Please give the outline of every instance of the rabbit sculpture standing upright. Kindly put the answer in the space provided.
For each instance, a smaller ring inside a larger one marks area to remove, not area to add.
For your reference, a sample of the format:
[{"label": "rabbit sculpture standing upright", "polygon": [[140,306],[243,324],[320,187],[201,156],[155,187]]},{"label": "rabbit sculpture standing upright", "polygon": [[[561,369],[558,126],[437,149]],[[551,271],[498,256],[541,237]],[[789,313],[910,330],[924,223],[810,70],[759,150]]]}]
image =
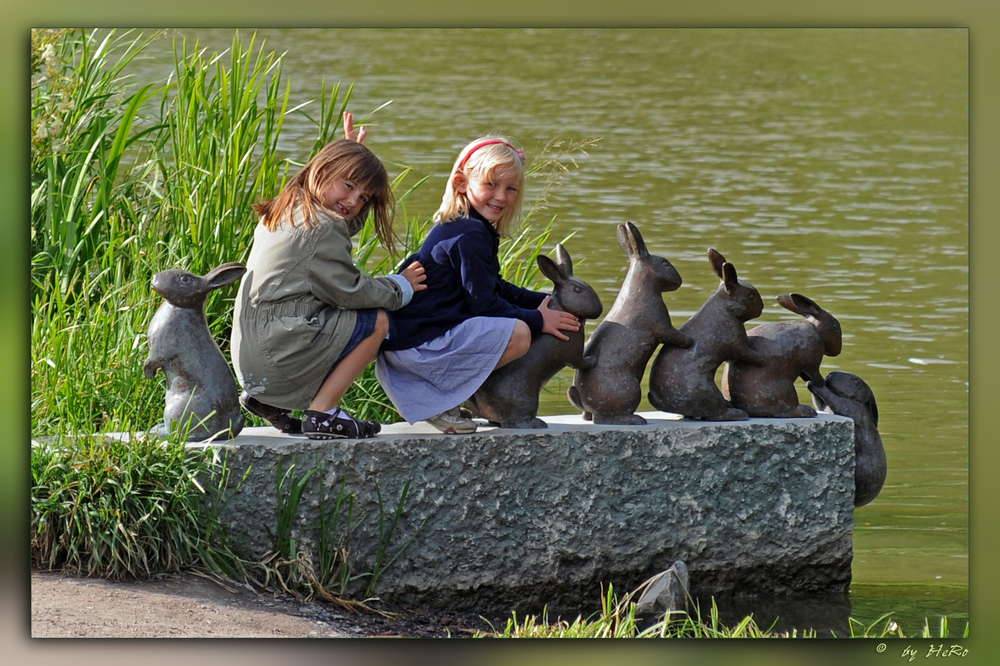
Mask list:
[{"label": "rabbit sculpture standing upright", "polygon": [[851,418],[854,422],[855,464],[855,491],[854,506],[859,507],[869,503],[877,497],[883,487],[887,474],[887,463],[885,451],[878,429],[878,411],[875,397],[870,387],[858,376],[848,372],[834,371],[827,374],[823,386],[807,381],[807,387],[811,393],[817,410]]},{"label": "rabbit sculpture standing upright", "polygon": [[153,378],[159,369],[163,368],[167,383],[164,423],[153,430],[164,435],[179,427],[190,427],[187,440],[200,441],[214,436],[221,439],[233,438],[242,430],[244,420],[238,401],[238,391],[234,374],[209,330],[204,309],[207,296],[211,291],[239,280],[247,269],[242,264],[231,262],[220,265],[202,277],[181,269],[164,270],[154,275],[151,288],[165,299],[150,321],[147,334],[150,352],[144,364],[146,378]]},{"label": "rabbit sculpture standing upright", "polygon": [[506,428],[544,428],[548,425],[537,417],[540,390],[558,371],[567,366],[579,369],[592,367],[594,360],[584,357],[584,321],[600,316],[603,306],[597,294],[588,284],[574,276],[571,257],[560,243],[556,248],[557,262],[542,254],[537,257],[539,268],[555,285],[548,307],[576,315],[580,320],[580,330],[565,332],[569,339],[563,340],[548,334],[534,335],[527,354],[494,371],[465,405],[475,414]]},{"label": "rabbit sculpture standing upright", "polygon": [[747,413],[731,406],[715,383],[715,374],[722,362],[736,360],[761,366],[766,359],[750,348],[744,323],[762,314],[763,303],[758,291],[751,285],[738,279],[736,268],[714,249],[708,249],[709,261],[721,281],[719,288],[679,330],[694,341],[690,348],[664,346],[658,353],[650,372],[649,402],[658,410],[706,420],[747,420]]},{"label": "rabbit sculpture standing upright", "polygon": [[766,358],[766,365],[758,366],[735,361],[728,364],[723,373],[723,393],[736,407],[745,411],[752,417],[806,418],[815,416],[816,412],[811,406],[799,403],[794,381],[800,376],[818,386],[824,385],[820,367],[824,355],[838,356],[842,348],[842,331],[838,320],[810,299],[799,294],[778,295],[777,301],[785,308],[806,318],[801,321],[769,322],[752,328],[748,333],[750,348]]},{"label": "rabbit sculpture standing upright", "polygon": [[644,418],[634,413],[642,399],[641,383],[648,362],[659,345],[689,347],[693,340],[673,327],[661,293],[676,290],[682,285],[681,276],[667,259],[649,253],[638,228],[630,221],[617,226],[618,242],[629,259],[629,268],[615,301],[605,318],[593,333],[584,350],[584,356],[596,360],[594,368],[577,370],[573,384],[568,390],[569,401],[584,412],[584,417],[598,424],[618,424],[639,425],[647,423]]}]

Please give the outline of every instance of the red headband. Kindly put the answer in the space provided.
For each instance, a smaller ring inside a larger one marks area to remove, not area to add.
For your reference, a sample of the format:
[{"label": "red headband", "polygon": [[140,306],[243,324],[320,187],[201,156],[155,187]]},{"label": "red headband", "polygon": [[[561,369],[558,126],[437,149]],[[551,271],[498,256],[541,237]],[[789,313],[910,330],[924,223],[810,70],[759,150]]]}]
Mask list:
[{"label": "red headband", "polygon": [[523,164],[525,161],[524,153],[506,141],[498,139],[484,141],[476,145],[467,152],[458,167],[458,171],[462,171],[464,168],[471,155],[481,148],[488,145],[501,144],[508,146],[516,152]]}]

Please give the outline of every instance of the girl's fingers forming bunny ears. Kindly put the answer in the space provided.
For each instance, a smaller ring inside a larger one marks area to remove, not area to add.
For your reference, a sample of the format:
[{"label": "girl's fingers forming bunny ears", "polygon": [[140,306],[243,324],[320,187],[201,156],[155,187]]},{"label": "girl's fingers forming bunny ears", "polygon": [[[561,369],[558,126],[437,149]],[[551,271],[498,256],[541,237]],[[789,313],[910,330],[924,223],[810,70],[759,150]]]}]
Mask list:
[{"label": "girl's fingers forming bunny ears", "polygon": [[362,125],[356,132],[353,125],[353,117],[351,113],[345,111],[343,115],[344,131],[346,139],[364,144],[364,140],[367,135],[367,129]]}]

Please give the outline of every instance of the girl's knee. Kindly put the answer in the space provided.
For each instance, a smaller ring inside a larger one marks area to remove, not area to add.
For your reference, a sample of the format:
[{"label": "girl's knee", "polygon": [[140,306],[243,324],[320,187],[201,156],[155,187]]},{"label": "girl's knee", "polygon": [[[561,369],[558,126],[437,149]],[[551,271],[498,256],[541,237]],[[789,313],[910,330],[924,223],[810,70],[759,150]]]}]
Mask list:
[{"label": "girl's knee", "polygon": [[527,324],[521,320],[517,320],[513,333],[512,333],[508,347],[508,351],[516,357],[520,357],[527,353],[531,343],[531,333]]},{"label": "girl's knee", "polygon": [[384,340],[388,334],[389,328],[389,322],[388,317],[385,311],[380,308],[377,312],[375,327],[373,334],[376,337],[380,340]]}]

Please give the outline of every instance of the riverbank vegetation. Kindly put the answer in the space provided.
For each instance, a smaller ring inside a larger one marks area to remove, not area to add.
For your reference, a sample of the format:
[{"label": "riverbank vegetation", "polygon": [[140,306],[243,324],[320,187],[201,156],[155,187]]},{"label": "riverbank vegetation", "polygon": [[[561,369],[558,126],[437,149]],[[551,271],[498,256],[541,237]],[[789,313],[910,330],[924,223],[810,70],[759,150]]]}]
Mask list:
[{"label": "riverbank vegetation", "polygon": [[[541,616],[531,615],[519,618],[515,612],[503,627],[492,627],[493,631],[476,637],[517,638],[816,638],[821,635],[812,629],[779,631],[772,626],[762,626],[750,615],[733,624],[723,623],[714,600],[703,615],[699,602],[688,599],[688,610],[677,610],[652,618],[641,618],[636,615],[636,600],[644,588],[617,597],[611,586],[602,596],[601,610],[587,617],[580,616],[571,621],[561,619],[551,620],[544,612]],[[839,637],[864,638],[953,638],[946,617],[933,626],[926,620],[919,633],[907,634],[888,614],[868,624],[849,618],[849,635]],[[962,637],[969,637],[967,624]]]},{"label": "riverbank vegetation", "polygon": [[[185,569],[198,569],[303,596],[353,604],[352,595],[371,596],[378,573],[393,562],[388,541],[368,559],[350,551],[347,533],[330,534],[317,572],[278,525],[273,558],[253,563],[238,554],[227,540],[215,504],[233,481],[217,453],[188,451],[179,432],[164,442],[143,435],[163,418],[164,379],[143,376],[146,328],[160,301],[149,288],[155,272],[177,266],[202,275],[223,261],[245,261],[257,221],[251,207],[256,200],[273,195],[310,156],[289,154],[281,148],[282,127],[293,113],[308,119],[315,132],[313,152],[336,137],[342,112],[350,106],[352,87],[323,84],[315,102],[293,102],[280,57],[251,36],[235,35],[230,50],[217,54],[185,41],[175,42],[173,69],[164,81],[131,82],[128,66],[163,35],[110,31],[34,30],[31,37],[30,351],[31,355],[31,549],[33,566],[113,579],[138,578]],[[569,623],[514,616],[496,636],[688,636],[707,637],[768,635],[749,619],[730,629],[721,627],[714,612],[707,620],[686,616],[639,629],[629,597],[607,602],[599,616]],[[430,222],[406,211],[407,196],[422,184],[403,166],[394,175],[401,249],[395,256],[379,248],[370,227],[355,237],[355,259],[364,271],[385,274],[423,239]],[[550,246],[551,226],[538,221],[546,198],[541,195],[518,236],[504,241],[501,258],[508,280],[534,287],[539,280],[534,258]],[[369,369],[346,396],[343,406],[360,417],[391,423],[399,418]],[[205,310],[212,333],[227,357],[234,289],[211,293]],[[590,145],[552,143],[529,169],[544,194],[548,178],[557,178],[569,155]],[[309,478],[307,473],[275,480],[286,521],[294,515],[296,489]],[[337,507],[350,506],[349,491],[334,499]],[[898,635],[886,629],[864,628],[880,636]],[[405,492],[390,517],[404,510]],[[356,113],[357,125],[369,117]]]}]

